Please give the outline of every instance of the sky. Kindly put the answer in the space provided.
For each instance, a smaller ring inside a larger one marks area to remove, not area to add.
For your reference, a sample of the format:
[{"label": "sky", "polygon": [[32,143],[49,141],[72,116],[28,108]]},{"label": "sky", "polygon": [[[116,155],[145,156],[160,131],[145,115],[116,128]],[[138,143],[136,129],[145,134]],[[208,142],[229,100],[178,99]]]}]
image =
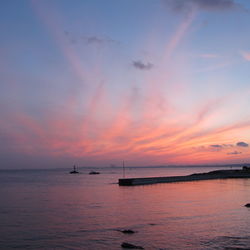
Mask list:
[{"label": "sky", "polygon": [[79,0],[1,0],[0,9],[0,169],[65,167],[74,165],[83,166],[99,166],[120,165],[123,159],[128,166],[214,164],[243,164],[250,161],[250,1],[229,0]]}]

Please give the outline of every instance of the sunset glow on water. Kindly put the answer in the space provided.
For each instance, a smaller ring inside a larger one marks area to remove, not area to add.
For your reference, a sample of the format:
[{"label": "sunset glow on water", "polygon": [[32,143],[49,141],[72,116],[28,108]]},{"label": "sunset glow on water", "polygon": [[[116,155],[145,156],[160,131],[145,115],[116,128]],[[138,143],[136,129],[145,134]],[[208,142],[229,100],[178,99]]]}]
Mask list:
[{"label": "sunset glow on water", "polygon": [[[239,247],[246,249],[250,243],[250,233],[249,208],[243,207],[249,201],[250,179],[211,180],[205,181],[170,183],[129,187],[121,187],[117,185],[117,181],[121,176],[122,169],[106,168],[98,169],[102,174],[92,176],[88,175],[88,169],[81,169],[79,175],[70,175],[64,170],[50,170],[0,171],[0,195],[1,199],[0,216],[1,224],[0,228],[1,238],[0,243],[1,249],[11,249],[15,248],[24,249],[108,249],[113,250],[120,249],[121,242],[129,242],[151,250],[168,249],[221,249]],[[215,169],[211,168],[180,168],[141,168],[131,169],[128,174],[135,176],[152,175],[152,173],[159,176],[182,174],[189,172],[201,172]],[[125,235],[118,230],[132,229],[137,233],[130,235]]]}]

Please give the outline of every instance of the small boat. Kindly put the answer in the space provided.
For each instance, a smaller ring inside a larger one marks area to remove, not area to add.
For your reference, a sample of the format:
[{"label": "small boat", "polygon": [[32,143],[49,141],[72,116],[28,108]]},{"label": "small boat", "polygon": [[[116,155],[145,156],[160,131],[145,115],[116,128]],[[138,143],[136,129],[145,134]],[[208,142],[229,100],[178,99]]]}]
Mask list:
[{"label": "small boat", "polygon": [[70,174],[76,174],[80,173],[76,170],[76,166],[74,164],[73,169],[74,170],[70,171]]},{"label": "small boat", "polygon": [[88,173],[90,174],[88,175],[94,175],[99,174],[101,173],[96,171],[92,171]]}]

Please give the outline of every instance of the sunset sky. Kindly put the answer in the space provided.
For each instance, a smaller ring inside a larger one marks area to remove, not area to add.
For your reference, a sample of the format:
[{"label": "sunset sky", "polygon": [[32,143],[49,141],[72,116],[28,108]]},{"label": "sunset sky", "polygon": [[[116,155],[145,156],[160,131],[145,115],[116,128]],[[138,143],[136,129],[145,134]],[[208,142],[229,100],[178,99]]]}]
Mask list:
[{"label": "sunset sky", "polygon": [[215,0],[75,0],[2,0],[0,4],[0,149],[1,169],[11,168],[66,167],[75,164],[82,166],[108,166],[112,164],[119,165],[123,159],[131,166],[186,164],[221,164],[250,162],[250,1]]}]

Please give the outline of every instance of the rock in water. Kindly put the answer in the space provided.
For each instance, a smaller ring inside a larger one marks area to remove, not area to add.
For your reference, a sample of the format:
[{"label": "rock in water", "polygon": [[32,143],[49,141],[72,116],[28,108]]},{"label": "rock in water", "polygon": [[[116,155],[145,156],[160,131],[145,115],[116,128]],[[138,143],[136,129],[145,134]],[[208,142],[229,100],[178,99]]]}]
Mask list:
[{"label": "rock in water", "polygon": [[121,245],[121,247],[125,248],[134,249],[145,249],[143,247],[134,245],[126,242],[123,242]]},{"label": "rock in water", "polygon": [[125,234],[134,234],[135,232],[135,231],[128,229],[124,230],[121,230],[119,231]]},{"label": "rock in water", "polygon": [[88,175],[95,175],[100,174],[100,172],[92,171],[88,173],[90,174]]},{"label": "rock in water", "polygon": [[250,207],[250,203],[248,203],[244,206],[246,207]]}]

